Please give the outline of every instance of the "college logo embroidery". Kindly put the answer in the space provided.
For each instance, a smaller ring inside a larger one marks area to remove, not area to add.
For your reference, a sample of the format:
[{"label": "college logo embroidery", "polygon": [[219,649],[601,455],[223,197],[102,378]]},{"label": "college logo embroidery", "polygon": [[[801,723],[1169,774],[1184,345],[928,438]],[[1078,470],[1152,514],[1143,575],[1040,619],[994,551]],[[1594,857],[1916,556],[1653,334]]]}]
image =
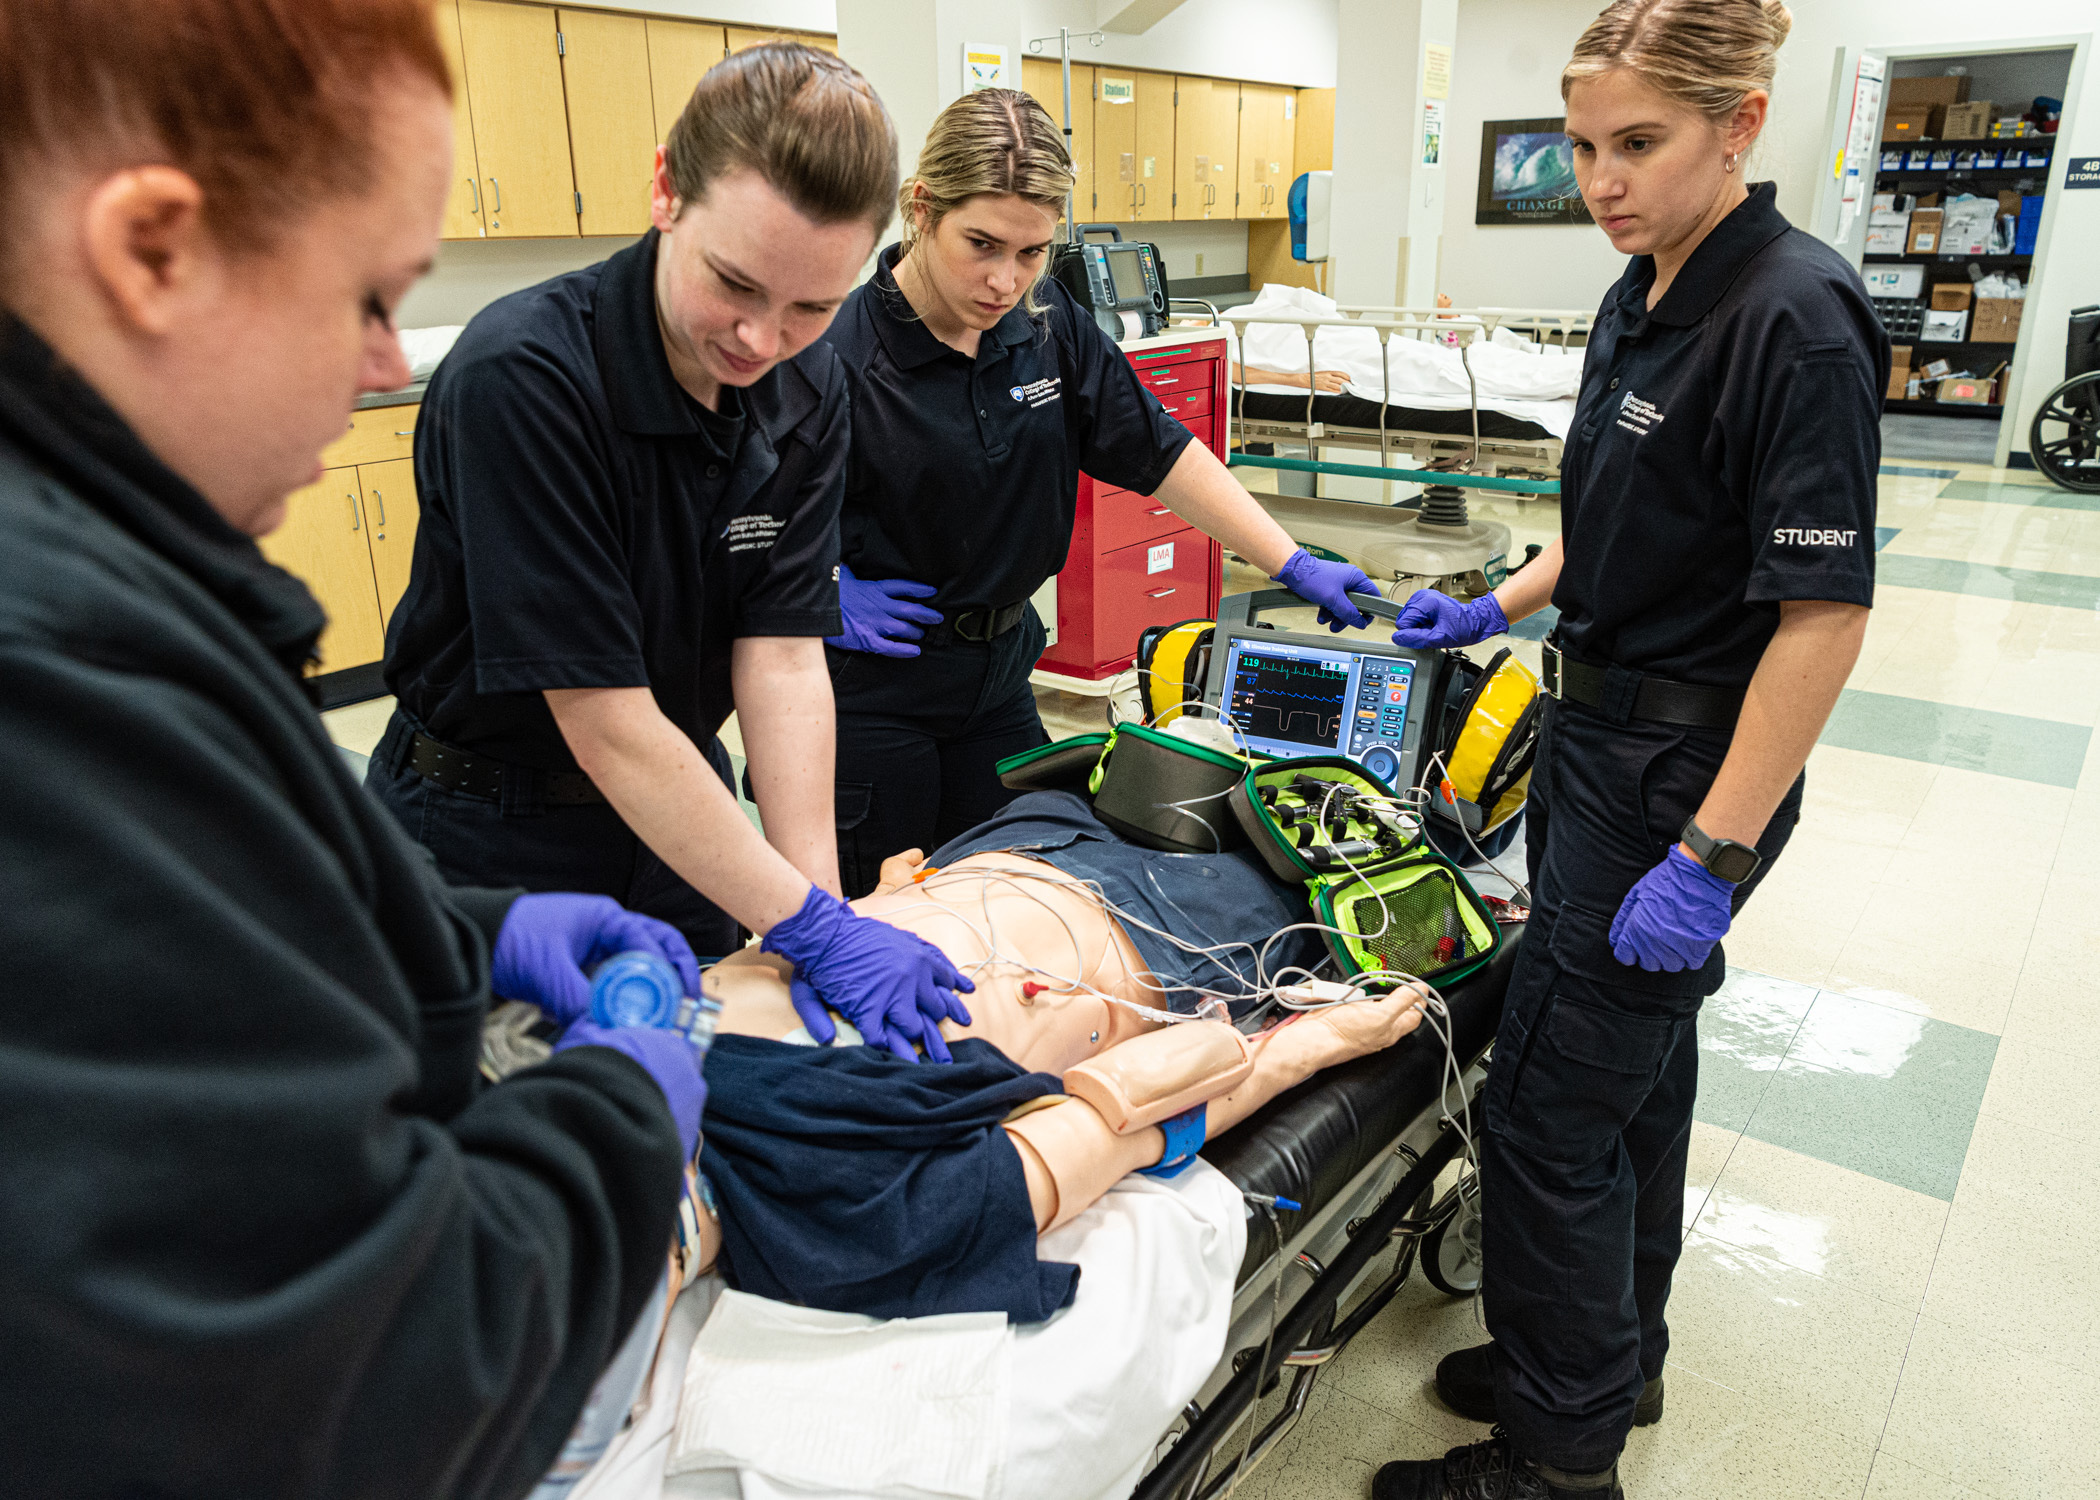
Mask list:
[{"label": "college logo embroidery", "polygon": [[1025,400],[1032,409],[1061,399],[1061,377],[1051,377],[1033,382],[1023,387],[1013,388],[1012,393],[1017,401]]},{"label": "college logo embroidery", "polygon": [[1622,399],[1618,413],[1616,425],[1638,436],[1646,435],[1664,421],[1664,414],[1656,406],[1639,398],[1630,389]]},{"label": "college logo embroidery", "polygon": [[1855,529],[1777,528],[1773,534],[1775,544],[1784,545],[1850,547],[1859,533]]},{"label": "college logo embroidery", "polygon": [[735,517],[726,527],[722,535],[728,544],[727,551],[732,554],[770,548],[784,528],[784,519],[769,514],[762,513]]},{"label": "college logo embroidery", "polygon": [[1023,387],[1018,386],[1010,388],[1010,395],[1017,403],[1025,400],[1025,393]]}]

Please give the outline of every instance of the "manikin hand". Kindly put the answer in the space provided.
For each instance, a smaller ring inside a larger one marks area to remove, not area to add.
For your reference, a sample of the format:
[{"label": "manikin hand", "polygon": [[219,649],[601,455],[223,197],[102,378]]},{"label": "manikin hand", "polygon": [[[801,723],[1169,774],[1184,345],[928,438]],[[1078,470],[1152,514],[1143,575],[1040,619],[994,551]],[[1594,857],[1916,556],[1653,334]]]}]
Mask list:
[{"label": "manikin hand", "polygon": [[924,868],[926,857],[924,850],[913,848],[891,856],[884,860],[879,868],[878,881],[872,893],[876,895],[892,894],[902,889],[911,882],[913,876]]}]

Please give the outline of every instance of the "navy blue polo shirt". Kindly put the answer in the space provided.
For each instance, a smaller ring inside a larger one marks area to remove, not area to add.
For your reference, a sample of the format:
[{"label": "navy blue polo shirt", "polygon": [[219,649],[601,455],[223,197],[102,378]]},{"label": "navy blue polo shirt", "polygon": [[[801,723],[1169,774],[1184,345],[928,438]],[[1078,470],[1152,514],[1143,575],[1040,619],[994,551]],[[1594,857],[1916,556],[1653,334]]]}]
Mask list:
[{"label": "navy blue polo shirt", "polygon": [[575,765],[542,694],[545,689],[648,686],[670,721],[704,745],[731,710],[730,647],[739,636],[823,636],[838,632],[837,519],[845,473],[849,405],[839,359],[820,343],[743,389],[724,387],[719,412],[702,407],[673,379],[657,322],[653,282],[659,236],[654,231],[606,261],[503,298],[474,317],[431,381],[419,418],[414,460],[421,512],[410,583],[390,623],[384,676],[404,710],[441,741],[519,764],[560,771]]},{"label": "navy blue polo shirt", "polygon": [[1047,278],[1038,284],[1039,318],[1017,306],[982,336],[975,361],[931,335],[896,286],[893,272],[900,246],[882,251],[875,276],[850,296],[825,337],[846,365],[853,395],[852,448],[840,525],[842,560],[863,579],[907,578],[939,588],[930,605],[946,614],[1023,601],[1064,565],[1074,525],[1079,473],[1147,495],[1164,480],[1192,436],[1142,384],[1126,357],[1061,285]]},{"label": "navy blue polo shirt", "polygon": [[1565,558],[1552,601],[1560,610],[1559,642],[1574,658],[1687,682],[1724,686],[1746,685],[1777,625],[1779,602],[1796,599],[1871,605],[1881,405],[1890,363],[1889,345],[1857,273],[1828,245],[1789,225],[1774,205],[1774,185],[1764,182],[1700,243],[1652,312],[1645,304],[1655,275],[1652,257],[1636,257],[1604,301],[1590,341],[1574,423],[1563,448],[1561,508]]}]

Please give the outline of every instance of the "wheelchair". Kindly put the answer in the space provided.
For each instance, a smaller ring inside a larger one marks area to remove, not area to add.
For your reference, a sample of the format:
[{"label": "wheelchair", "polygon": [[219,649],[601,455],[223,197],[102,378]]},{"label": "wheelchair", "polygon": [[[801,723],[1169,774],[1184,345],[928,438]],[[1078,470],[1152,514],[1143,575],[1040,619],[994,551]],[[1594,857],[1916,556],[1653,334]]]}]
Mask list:
[{"label": "wheelchair", "polygon": [[2037,470],[2057,485],[2072,492],[2100,494],[2100,304],[2072,310],[2066,356],[2066,380],[2045,398],[2030,427],[2029,450]]}]

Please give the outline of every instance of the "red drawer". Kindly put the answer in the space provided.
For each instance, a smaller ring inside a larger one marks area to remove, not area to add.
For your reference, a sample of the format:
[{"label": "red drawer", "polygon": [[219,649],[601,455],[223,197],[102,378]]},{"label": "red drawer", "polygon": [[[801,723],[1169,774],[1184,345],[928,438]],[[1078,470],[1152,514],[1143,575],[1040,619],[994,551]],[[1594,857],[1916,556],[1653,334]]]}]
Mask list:
[{"label": "red drawer", "polygon": [[1184,387],[1156,393],[1171,415],[1193,426],[1196,420],[1208,416],[1212,409],[1213,393],[1209,384],[1193,388]]},{"label": "red drawer", "polygon": [[1097,557],[1094,577],[1097,655],[1127,656],[1135,651],[1139,635],[1147,628],[1205,616],[1210,608],[1208,582],[1211,552],[1210,538],[1190,527]]},{"label": "red drawer", "polygon": [[1151,368],[1141,367],[1137,371],[1143,384],[1164,399],[1174,393],[1184,393],[1195,390],[1210,391],[1214,381],[1215,361],[1206,359]]},{"label": "red drawer", "polygon": [[1093,544],[1097,553],[1108,553],[1139,542],[1148,541],[1185,528],[1186,523],[1155,498],[1097,484],[1094,495]]}]

